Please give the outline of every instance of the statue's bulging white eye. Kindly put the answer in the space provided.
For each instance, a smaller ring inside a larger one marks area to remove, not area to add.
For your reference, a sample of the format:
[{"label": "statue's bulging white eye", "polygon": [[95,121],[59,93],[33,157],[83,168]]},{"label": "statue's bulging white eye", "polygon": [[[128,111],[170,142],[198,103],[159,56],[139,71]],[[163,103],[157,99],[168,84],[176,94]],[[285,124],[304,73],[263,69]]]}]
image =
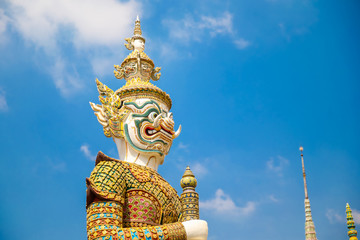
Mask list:
[{"label": "statue's bulging white eye", "polygon": [[153,113],[150,113],[148,118],[153,121],[154,121],[154,119],[159,115],[155,112],[151,112]]}]

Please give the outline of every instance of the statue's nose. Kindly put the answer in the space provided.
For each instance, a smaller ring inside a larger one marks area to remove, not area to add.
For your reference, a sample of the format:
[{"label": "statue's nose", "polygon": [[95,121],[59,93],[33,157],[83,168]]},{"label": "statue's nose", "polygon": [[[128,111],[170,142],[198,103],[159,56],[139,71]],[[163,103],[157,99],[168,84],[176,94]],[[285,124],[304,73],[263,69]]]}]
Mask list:
[{"label": "statue's nose", "polygon": [[165,117],[164,119],[163,117],[163,120],[168,129],[169,129],[173,130],[174,126],[174,121],[173,119],[169,117]]}]

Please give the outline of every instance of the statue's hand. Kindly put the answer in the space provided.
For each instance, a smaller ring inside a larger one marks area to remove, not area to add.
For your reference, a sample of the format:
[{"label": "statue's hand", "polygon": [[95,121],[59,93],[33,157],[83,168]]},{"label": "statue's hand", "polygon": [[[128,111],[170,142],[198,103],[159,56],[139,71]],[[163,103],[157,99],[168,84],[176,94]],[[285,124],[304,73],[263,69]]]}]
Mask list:
[{"label": "statue's hand", "polygon": [[185,229],[187,236],[187,240],[207,240],[208,233],[208,229],[207,222],[203,220],[191,220],[182,223]]}]

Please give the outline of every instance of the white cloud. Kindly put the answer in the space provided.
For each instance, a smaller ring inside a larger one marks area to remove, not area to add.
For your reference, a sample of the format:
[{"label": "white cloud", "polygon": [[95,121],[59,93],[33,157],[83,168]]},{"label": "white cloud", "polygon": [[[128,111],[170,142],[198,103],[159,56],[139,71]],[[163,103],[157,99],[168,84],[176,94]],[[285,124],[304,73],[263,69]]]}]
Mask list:
[{"label": "white cloud", "polygon": [[2,9],[0,9],[0,34],[4,32],[6,30],[8,21],[10,19],[4,14],[4,10]]},{"label": "white cloud", "polygon": [[52,169],[53,170],[59,172],[65,172],[67,168],[67,166],[65,162],[59,162],[57,163],[50,161],[50,165]]},{"label": "white cloud", "polygon": [[190,145],[187,145],[182,142],[181,141],[178,145],[179,150],[180,149],[187,150],[189,146]]},{"label": "white cloud", "polygon": [[162,57],[170,60],[178,58],[180,55],[178,51],[170,44],[166,42],[167,43],[162,43],[160,46],[160,54]]},{"label": "white cloud", "polygon": [[103,57],[101,56],[97,57],[93,57],[90,61],[93,68],[93,70],[96,75],[97,76],[101,76],[106,75],[113,72],[114,68],[114,64],[119,62],[119,56],[112,55],[112,56]]},{"label": "white cloud", "polygon": [[330,223],[342,222],[346,222],[345,214],[341,215],[333,209],[328,209],[326,213],[326,217],[327,217]]},{"label": "white cloud", "polygon": [[4,112],[8,110],[8,106],[6,98],[6,92],[0,88],[0,111],[4,111]]},{"label": "white cloud", "polygon": [[64,0],[60,1],[52,0],[35,0],[31,1],[13,0],[11,3],[11,17],[14,25],[23,36],[26,39],[41,47],[48,48],[56,48],[56,40],[61,32],[61,30],[70,30],[66,35],[67,40],[73,43],[76,47],[81,48],[88,47],[92,45],[102,45],[111,46],[119,44],[123,37],[128,34],[133,24],[135,15],[140,13],[141,9],[141,5],[135,1],[121,2],[114,0],[105,0],[101,1],[91,0]]},{"label": "white cloud", "polygon": [[360,223],[360,211],[354,209],[353,208],[352,213],[355,223],[359,225]]},{"label": "white cloud", "polygon": [[273,195],[270,195],[269,198],[269,200],[275,203],[278,203],[279,201],[280,200]]},{"label": "white cloud", "polygon": [[274,159],[275,158],[270,158],[270,160],[266,162],[267,168],[268,170],[273,172],[277,174],[278,176],[282,176],[284,168],[289,164],[289,160],[281,156],[277,156],[276,163]]},{"label": "white cloud", "polygon": [[74,48],[83,57],[87,59],[97,58],[105,52],[110,52],[108,55],[114,54],[114,48],[120,48],[123,44],[123,39],[131,34],[131,30],[134,24],[134,19],[137,14],[141,14],[142,10],[142,5],[136,1],[132,0],[125,2],[121,2],[114,0],[105,0],[101,1],[91,0],[64,0],[60,1],[52,0],[35,0],[31,1],[13,0],[9,2],[7,16],[5,16],[3,11],[0,11],[0,33],[6,28],[6,24],[11,24],[28,43],[44,52],[47,59],[45,64],[39,64],[46,67],[45,71],[48,71],[54,80],[56,86],[65,97],[81,88],[83,84],[81,80],[77,75],[77,67],[64,58],[63,52],[68,48]]},{"label": "white cloud", "polygon": [[9,20],[9,19],[5,14],[4,10],[2,9],[0,9],[0,40],[2,39],[5,32],[6,31]]},{"label": "white cloud", "polygon": [[256,209],[256,203],[252,201],[248,201],[245,206],[241,207],[237,206],[230,196],[224,193],[223,189],[218,189],[215,194],[215,198],[205,201],[200,201],[200,208],[205,210],[209,210],[217,214],[224,215],[229,215],[246,216],[255,211]]},{"label": "white cloud", "polygon": [[89,160],[94,161],[96,160],[96,155],[93,155],[90,150],[88,145],[87,144],[83,144],[80,148],[80,151],[83,152],[83,153]]},{"label": "white cloud", "polygon": [[235,40],[234,43],[238,49],[242,50],[248,48],[251,44],[251,42],[246,40],[242,38]]},{"label": "white cloud", "polygon": [[200,178],[207,174],[208,172],[207,168],[202,164],[200,163],[196,163],[191,166],[190,166],[195,176],[195,177],[199,177]]},{"label": "white cloud", "polygon": [[280,29],[280,31],[283,37],[288,41],[292,40],[291,39],[291,37],[287,30],[287,29],[284,23],[279,23],[278,25]]},{"label": "white cloud", "polygon": [[76,69],[72,68],[72,70],[66,69],[68,68],[67,64],[63,59],[59,58],[58,57],[55,61],[54,65],[50,67],[49,71],[54,81],[56,88],[58,88],[63,96],[68,96],[79,90],[83,88],[83,83],[79,80],[80,78],[76,71]]},{"label": "white cloud", "polygon": [[232,15],[228,12],[224,12],[221,16],[217,17],[203,16],[205,15],[200,16],[199,19],[194,19],[194,17],[190,15],[186,15],[183,19],[177,20],[164,20],[163,23],[165,26],[169,28],[169,34],[171,38],[180,40],[184,42],[195,41],[201,41],[208,33],[212,38],[219,34],[233,34],[233,26]]},{"label": "white cloud", "polygon": [[[237,38],[236,33],[234,30],[233,21],[233,15],[226,11],[221,14],[217,16],[200,15],[198,16],[188,14],[183,18],[179,20],[169,19],[164,20],[163,23],[169,30],[169,35],[170,39],[176,40],[178,42],[188,44],[193,41],[197,42],[201,42],[209,38],[214,38],[219,35],[224,35],[229,36],[230,39],[237,39],[233,41],[233,42],[236,47],[241,50],[247,48],[251,46],[251,42],[243,38]],[[166,48],[162,49],[162,55],[171,54],[171,56],[175,56],[179,57],[184,54],[179,54],[168,44]]]},{"label": "white cloud", "polygon": [[233,31],[233,26],[232,15],[228,12],[224,12],[223,16],[217,18],[205,16],[201,16],[201,21],[199,25],[199,28],[205,29],[209,29],[210,34],[211,36],[215,36],[218,34],[231,34]]}]

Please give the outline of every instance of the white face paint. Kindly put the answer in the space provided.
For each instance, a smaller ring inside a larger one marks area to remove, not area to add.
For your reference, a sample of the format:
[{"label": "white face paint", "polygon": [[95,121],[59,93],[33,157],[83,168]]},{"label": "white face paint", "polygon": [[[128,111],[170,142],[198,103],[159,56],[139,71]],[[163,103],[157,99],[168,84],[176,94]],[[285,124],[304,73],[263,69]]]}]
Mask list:
[{"label": "white face paint", "polygon": [[179,135],[174,130],[174,122],[172,113],[169,111],[168,107],[159,101],[154,100],[152,99],[142,98],[131,101],[124,102],[124,107],[131,112],[130,113],[123,122],[124,138],[113,138],[118,148],[120,159],[129,162],[136,163],[141,165],[148,166],[156,170],[158,165],[163,163],[165,155],[168,154],[174,138]]},{"label": "white face paint", "polygon": [[133,44],[135,50],[142,51],[144,51],[145,47],[145,44],[143,40],[141,39],[135,39],[132,44]]},{"label": "white face paint", "polygon": [[137,151],[143,154],[156,155],[163,158],[169,152],[174,136],[174,123],[172,115],[164,105],[154,100],[143,98],[145,99],[137,99],[132,102],[125,102],[124,104],[127,109],[131,111],[131,113],[124,121],[124,126],[125,140]]}]

